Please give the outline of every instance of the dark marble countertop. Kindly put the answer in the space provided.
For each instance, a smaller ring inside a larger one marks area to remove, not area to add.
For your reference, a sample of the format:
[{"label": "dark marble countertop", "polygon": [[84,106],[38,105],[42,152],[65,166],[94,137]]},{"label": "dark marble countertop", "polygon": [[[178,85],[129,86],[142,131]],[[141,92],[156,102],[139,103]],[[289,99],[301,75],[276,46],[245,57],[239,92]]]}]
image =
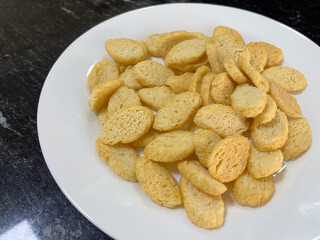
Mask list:
[{"label": "dark marble countertop", "polygon": [[[50,69],[59,56],[70,43],[87,30],[99,23],[111,17],[127,11],[143,7],[162,3],[181,2],[186,1],[163,1],[149,0],[145,1],[113,0],[58,0],[54,1],[44,0],[11,0],[9,1],[0,1],[0,239],[111,239],[92,224],[73,207],[63,194],[55,182],[47,167],[40,148],[37,132],[37,106],[42,86]],[[282,1],[216,0],[210,3],[227,5],[249,10],[275,19],[289,26],[307,36],[319,45],[320,41],[320,1]]]}]

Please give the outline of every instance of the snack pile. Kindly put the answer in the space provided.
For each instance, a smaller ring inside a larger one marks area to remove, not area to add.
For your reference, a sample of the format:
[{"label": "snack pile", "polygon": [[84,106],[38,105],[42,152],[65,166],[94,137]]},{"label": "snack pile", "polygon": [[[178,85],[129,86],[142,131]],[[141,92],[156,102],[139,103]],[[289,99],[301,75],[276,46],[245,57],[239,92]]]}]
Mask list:
[{"label": "snack pile", "polygon": [[[303,74],[292,68],[279,65],[283,58],[282,49],[265,42],[252,42],[247,45],[238,31],[224,26],[215,27],[211,37],[196,32],[178,31],[148,36],[145,41],[121,38],[106,40],[105,49],[115,61],[103,60],[95,64],[88,77],[88,83],[91,93],[88,104],[91,110],[96,113],[100,122],[103,126],[100,137],[96,141],[96,148],[100,157],[114,172],[127,181],[139,182],[142,189],[152,201],[164,207],[173,208],[183,204],[189,219],[198,227],[211,229],[218,228],[223,224],[225,211],[222,195],[230,185],[234,201],[243,206],[258,207],[267,203],[274,191],[273,174],[282,168],[284,160],[288,161],[297,158],[310,147],[312,139],[311,130],[307,119],[302,117],[302,111],[291,91],[302,91],[306,86],[307,82]],[[179,185],[164,163],[173,162],[181,173]],[[150,60],[150,56],[163,58],[164,65],[156,61]],[[144,157],[138,157],[136,148],[143,148]]]}]

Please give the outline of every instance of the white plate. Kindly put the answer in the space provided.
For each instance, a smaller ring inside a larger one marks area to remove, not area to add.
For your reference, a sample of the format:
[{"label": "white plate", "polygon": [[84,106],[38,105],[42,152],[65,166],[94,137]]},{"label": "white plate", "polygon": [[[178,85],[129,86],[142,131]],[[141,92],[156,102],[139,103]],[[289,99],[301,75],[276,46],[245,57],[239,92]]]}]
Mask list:
[{"label": "white plate", "polygon": [[[317,45],[299,33],[280,23],[265,17],[246,11],[228,7],[200,4],[172,4],[145,8],[123,14],[103,22],[82,35],[68,47],[53,66],[42,89],[38,110],[38,129],[41,146],[46,162],[54,178],[65,195],[80,212],[104,232],[117,239],[259,239],[314,239],[320,235],[320,150],[320,128],[319,97],[320,85],[319,76],[320,50]],[[311,148],[297,160],[289,163],[285,171],[275,178],[276,189],[272,198],[265,206],[256,209],[240,206],[233,202],[232,197],[224,196],[226,208],[225,221],[223,226],[217,230],[206,230],[195,227],[188,219],[183,208],[169,209],[157,205],[148,199],[137,184],[125,181],[113,173],[97,156],[94,143],[100,133],[101,127],[95,114],[90,111],[87,104],[89,93],[87,82],[87,70],[96,62],[102,59],[110,59],[103,48],[106,39],[123,37],[144,40],[149,34],[181,30],[196,31],[211,35],[214,27],[219,25],[226,25],[236,29],[242,34],[246,42],[255,41],[265,41],[279,46],[284,52],[284,66],[291,66],[304,73],[308,81],[308,87],[300,94],[296,95],[303,111],[303,115],[309,119],[313,134],[313,142]]]}]

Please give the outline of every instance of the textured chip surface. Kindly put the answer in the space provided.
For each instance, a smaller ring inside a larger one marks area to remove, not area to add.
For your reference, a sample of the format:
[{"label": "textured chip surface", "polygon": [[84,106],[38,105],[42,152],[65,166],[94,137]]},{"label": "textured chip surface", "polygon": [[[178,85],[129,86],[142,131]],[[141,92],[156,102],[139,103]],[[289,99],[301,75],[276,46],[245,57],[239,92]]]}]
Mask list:
[{"label": "textured chip surface", "polygon": [[97,112],[101,110],[104,106],[106,106],[110,97],[119,87],[123,86],[124,82],[118,79],[112,79],[114,80],[109,80],[102,83],[95,87],[92,92],[89,99],[88,104],[91,110],[95,112]]},{"label": "textured chip surface", "polygon": [[150,160],[146,158],[138,157],[135,162],[136,175],[142,189],[148,196],[151,200],[158,204],[169,208],[173,208],[182,204],[182,197],[177,183],[174,178],[168,170],[161,166],[157,163]]},{"label": "textured chip surface", "polygon": [[274,191],[274,186],[273,179],[271,176],[264,178],[256,179],[252,177],[249,173],[245,172],[245,173],[235,180],[232,189],[232,193],[234,198],[240,205],[244,206],[255,207],[259,207],[267,203],[271,197]]},{"label": "textured chip surface", "polygon": [[147,106],[155,110],[159,110],[170,98],[176,95],[169,87],[165,86],[157,86],[155,87],[147,88],[143,88],[138,91],[138,94],[142,102]]},{"label": "textured chip surface", "polygon": [[235,135],[233,136],[229,136],[219,141],[214,147],[208,160],[209,172],[211,176],[221,182],[229,182],[235,179],[243,172],[247,165],[247,160],[249,156],[250,142],[246,137],[239,135]]},{"label": "textured chip surface", "polygon": [[199,190],[195,187],[183,176],[181,176],[180,181],[180,187],[183,199],[183,203],[188,217],[191,221],[193,223],[198,227],[211,229],[220,227],[223,223],[224,219],[224,203],[221,196],[215,196],[209,195]]},{"label": "textured chip surface", "polygon": [[282,147],[285,143],[288,137],[288,121],[286,116],[281,110],[277,109],[275,117],[269,122],[265,124],[253,124],[251,128],[251,138],[253,143],[258,150],[263,151],[273,151],[278,149]]},{"label": "textured chip surface", "polygon": [[267,101],[266,93],[263,91],[255,87],[248,84],[244,84],[242,85],[238,85],[235,89],[231,95],[231,105],[234,110],[241,113],[246,117],[248,118],[255,117],[261,113],[264,109],[266,105]]},{"label": "textured chip surface", "polygon": [[245,75],[240,69],[232,58],[230,58],[224,60],[223,65],[225,69],[228,74],[233,80],[239,84],[241,84],[245,83],[249,81],[247,77]]},{"label": "textured chip surface", "polygon": [[192,139],[192,133],[187,131],[174,131],[161,134],[150,142],[147,145],[144,150],[144,155],[148,158],[154,161],[163,162],[172,162],[182,160],[191,155],[195,151],[194,145]]},{"label": "textured chip surface", "polygon": [[116,64],[108,60],[102,60],[94,65],[88,77],[88,84],[91,91],[98,85],[103,82],[114,79],[117,79],[119,76],[119,72],[118,68]]},{"label": "textured chip surface", "polygon": [[208,167],[208,160],[211,153],[215,144],[221,140],[221,138],[217,134],[210,130],[198,128],[194,130],[193,135],[193,141],[195,148],[195,152],[200,162],[203,166]]},{"label": "textured chip surface", "polygon": [[276,84],[284,89],[284,90],[289,91],[299,91],[304,89],[307,83],[306,79],[302,73],[295,69],[288,67],[279,66],[275,66],[267,69],[262,72],[262,75],[270,82],[276,83]]},{"label": "textured chip surface", "polygon": [[164,85],[166,81],[169,77],[174,76],[174,72],[169,68],[157,62],[150,60],[146,60],[138,63],[134,66],[133,75],[138,82],[144,86],[149,87]]},{"label": "textured chip surface", "polygon": [[232,94],[234,90],[236,85],[225,71],[224,73],[217,74],[214,78],[212,82],[211,88],[211,92],[210,93],[214,103],[227,105],[231,105],[231,94]]},{"label": "textured chip surface", "polygon": [[121,109],[126,107],[137,106],[141,106],[141,103],[139,97],[134,90],[129,88],[126,86],[122,86],[114,92],[111,96],[109,100],[107,109],[108,113],[107,112],[108,116],[110,116],[117,111]]},{"label": "textured chip surface", "polygon": [[177,167],[183,176],[193,185],[204,192],[210,195],[218,196],[224,193],[227,189],[227,187],[222,183],[211,177],[208,171],[199,161],[195,160],[184,160],[186,161],[178,162]]},{"label": "textured chip surface", "polygon": [[202,67],[199,67],[191,78],[190,80],[189,87],[189,91],[191,92],[200,93],[200,89],[202,81],[202,80],[206,74],[210,72],[210,68],[209,68],[205,66],[200,66]]},{"label": "textured chip surface", "polygon": [[271,175],[271,174],[280,170],[283,165],[283,155],[281,151],[279,150],[272,151],[268,152],[261,152],[252,145],[251,144],[250,151],[250,156],[248,160],[247,170],[252,177],[257,178],[267,177]]},{"label": "textured chip surface", "polygon": [[118,38],[120,39],[110,39],[105,42],[105,48],[106,50],[113,59],[118,63],[127,65],[134,64],[145,59],[147,55],[147,50],[145,45],[144,42],[123,38]]},{"label": "textured chip surface", "polygon": [[141,137],[148,132],[153,122],[154,118],[153,112],[150,109],[143,106],[134,106],[132,107],[122,108],[107,119],[102,130],[101,137],[104,143],[112,145],[119,143],[129,143],[134,141]]},{"label": "textured chip surface", "polygon": [[269,94],[266,94],[267,100],[267,101],[266,105],[262,113],[255,117],[254,120],[255,124],[264,124],[269,122],[275,117],[277,108],[276,102],[274,100]]},{"label": "textured chip surface", "polygon": [[256,42],[256,44],[263,46],[263,47],[267,53],[267,59],[266,66],[264,67],[268,68],[275,65],[279,64],[282,60],[283,58],[283,54],[282,50],[274,45],[270,44],[271,43],[261,42]]},{"label": "textured chip surface", "polygon": [[267,60],[267,53],[265,49],[261,44],[257,44],[256,42],[252,42],[248,44],[247,47],[251,54],[250,64],[257,69],[258,72],[262,72],[263,71],[265,66],[266,66]]},{"label": "textured chip surface", "polygon": [[244,132],[248,129],[248,125],[245,117],[241,114],[234,111],[231,106],[228,106],[220,104],[212,104],[203,107],[199,109],[195,116],[194,121],[198,127],[206,129],[210,129],[222,137],[230,136],[231,135],[240,134]]},{"label": "textured chip surface", "polygon": [[284,157],[285,160],[292,160],[298,157],[299,156],[310,147],[312,140],[312,136],[311,129],[309,125],[308,120],[305,118],[300,118],[296,119],[290,120],[288,122],[289,129],[289,133],[288,138],[281,150],[282,150]]},{"label": "textured chip surface", "polygon": [[124,85],[129,86],[127,87],[131,88],[135,90],[138,90],[142,88],[143,86],[143,85],[136,81],[136,80],[133,75],[133,67],[131,66],[127,66],[129,67],[126,67],[125,71],[121,73],[119,77],[124,83]]},{"label": "textured chip surface", "polygon": [[173,76],[167,79],[165,85],[169,86],[174,92],[178,94],[184,92],[188,91],[189,86],[190,82],[191,79],[194,74],[190,72],[186,72],[179,76]]},{"label": "textured chip surface", "polygon": [[298,103],[297,102],[296,98],[286,91],[274,83],[270,83],[270,89],[269,94],[272,96],[276,103],[278,108],[283,111],[286,115],[287,117],[294,118],[298,118],[302,116],[302,111]]},{"label": "textured chip surface", "polygon": [[168,131],[175,130],[179,128],[192,119],[198,108],[202,103],[201,96],[197,93],[185,92],[177,95],[172,97],[160,108],[156,114],[154,123],[152,128],[162,131]]},{"label": "textured chip surface", "polygon": [[133,148],[128,145],[124,144],[117,144],[113,146],[104,144],[101,138],[98,138],[95,143],[98,154],[103,161],[117,174],[122,178],[129,181],[137,182],[134,164],[135,160],[137,157],[137,153]]},{"label": "textured chip surface", "polygon": [[160,34],[153,34],[149,36],[148,36],[145,41],[147,49],[150,54],[151,55],[155,57],[161,57],[161,55],[158,49],[158,41],[160,38]]}]

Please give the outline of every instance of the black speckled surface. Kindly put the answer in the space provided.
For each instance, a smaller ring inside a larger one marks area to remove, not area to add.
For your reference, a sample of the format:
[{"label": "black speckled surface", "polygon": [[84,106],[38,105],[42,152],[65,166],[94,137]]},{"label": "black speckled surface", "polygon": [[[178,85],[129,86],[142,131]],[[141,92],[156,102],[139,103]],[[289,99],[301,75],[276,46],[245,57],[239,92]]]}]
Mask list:
[{"label": "black speckled surface", "polygon": [[[161,3],[184,2],[189,1],[134,1],[124,0],[120,1],[92,0],[58,0],[54,1],[46,0],[11,0],[9,1],[0,1],[0,239],[35,239],[27,233],[33,233],[37,239],[111,239],[93,225],[74,208],[60,190],[48,170],[42,155],[37,134],[37,106],[42,86],[51,67],[62,52],[70,43],[87,30],[99,23],[111,17],[130,10]],[[301,32],[319,45],[320,41],[320,1],[279,1],[217,0],[210,2],[249,10],[275,19]],[[19,238],[19,231],[8,231],[18,226],[24,231],[24,235]],[[194,1],[208,3],[210,1]]]}]

